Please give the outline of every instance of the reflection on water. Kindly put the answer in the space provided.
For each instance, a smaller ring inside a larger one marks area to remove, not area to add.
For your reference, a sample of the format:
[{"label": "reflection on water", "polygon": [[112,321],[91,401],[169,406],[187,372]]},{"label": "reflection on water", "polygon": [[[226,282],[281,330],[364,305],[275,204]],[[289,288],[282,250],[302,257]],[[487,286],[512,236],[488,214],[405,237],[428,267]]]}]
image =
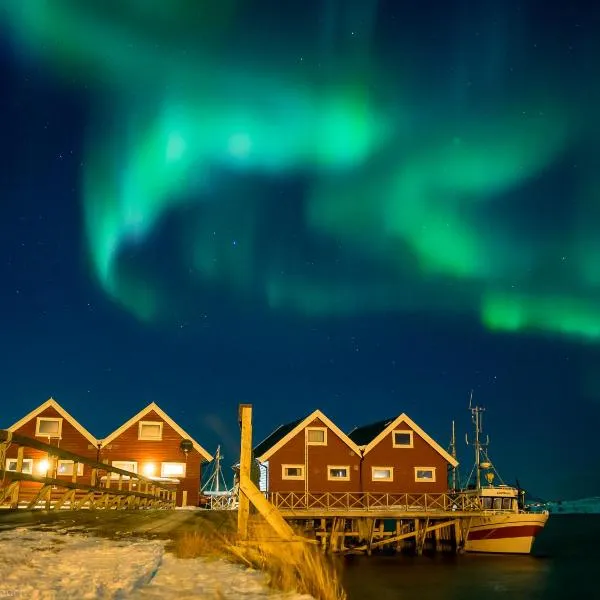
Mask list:
[{"label": "reflection on water", "polygon": [[597,568],[594,558],[599,555],[596,542],[600,533],[600,516],[557,516],[553,515],[537,542],[532,556],[490,555],[469,554],[460,556],[440,555],[428,557],[397,556],[353,557],[346,560],[344,566],[344,581],[350,600],[469,600],[486,596],[533,600],[556,600],[571,597],[594,597],[597,591],[593,575]]}]

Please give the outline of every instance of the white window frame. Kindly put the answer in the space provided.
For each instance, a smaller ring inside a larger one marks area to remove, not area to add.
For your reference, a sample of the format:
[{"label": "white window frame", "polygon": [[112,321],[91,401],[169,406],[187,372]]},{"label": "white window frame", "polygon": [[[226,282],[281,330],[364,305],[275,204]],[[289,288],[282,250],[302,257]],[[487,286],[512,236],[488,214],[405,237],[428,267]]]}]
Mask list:
[{"label": "white window frame", "polygon": [[[35,436],[39,437],[52,438],[61,438],[62,434],[62,428],[63,418],[57,417],[37,417],[36,423],[36,427]],[[58,431],[56,434],[52,433],[53,434],[44,433],[40,431],[40,424],[44,421],[58,422]]]},{"label": "white window frame", "polygon": [[[171,461],[161,462],[161,469],[160,473],[162,478],[176,478],[180,477],[185,478],[186,476],[186,462]],[[164,470],[165,470],[165,466],[169,465],[181,465],[183,468],[183,473],[179,474],[166,474]]]},{"label": "white window frame", "polygon": [[[72,476],[74,468],[73,469],[74,461],[72,460],[64,460],[60,459],[57,463],[57,475],[62,476]],[[77,463],[77,476],[79,477],[83,476],[84,472],[84,463]],[[60,469],[61,465],[71,465],[70,473],[60,473]]]},{"label": "white window frame", "polygon": [[[394,448],[414,448],[414,432],[409,429],[397,429],[392,431],[392,440]],[[409,444],[396,444],[396,433],[405,434],[409,434],[410,438]]]},{"label": "white window frame", "polygon": [[[305,431],[306,439],[306,444],[313,446],[327,446],[327,427],[310,427],[306,427]],[[323,431],[323,441],[319,441],[317,442],[309,440],[309,431],[316,431]]]},{"label": "white window frame", "polygon": [[[350,465],[327,465],[327,477],[328,481],[350,481]],[[346,469],[346,476],[342,477],[333,477],[330,472],[335,469]]]},{"label": "white window frame", "polygon": [[[33,458],[24,458],[21,472],[27,474],[33,474]],[[16,469],[10,469],[10,463],[13,462],[17,463],[17,458],[7,458],[5,465],[5,470],[12,472],[17,472]],[[23,468],[27,463],[29,466],[29,471],[23,469]]]},{"label": "white window frame", "polygon": [[[305,465],[301,464],[282,464],[282,480],[305,480]],[[287,475],[286,470],[291,468],[296,469],[300,469],[301,473],[300,475]]]},{"label": "white window frame", "polygon": [[[394,468],[392,467],[372,466],[371,468],[372,482],[393,482],[393,476]],[[375,471],[389,471],[389,476],[383,477],[375,477]]]},{"label": "white window frame", "polygon": [[[162,441],[163,433],[163,421],[138,421],[138,440],[149,441]],[[145,436],[142,433],[144,425],[159,426],[159,437]]]},{"label": "white window frame", "polygon": [[[138,462],[129,460],[130,461],[124,460],[114,460],[111,462],[111,466],[118,468],[123,470],[132,472],[136,474],[138,473]],[[119,479],[120,474],[111,472],[111,479]],[[134,468],[132,470],[126,467],[133,464]],[[129,477],[127,476],[123,476],[124,479]]]},{"label": "white window frame", "polygon": [[[416,482],[431,483],[436,482],[436,467],[422,466],[418,466],[414,468],[415,483]],[[433,477],[429,478],[418,477],[418,471],[431,471]]]}]

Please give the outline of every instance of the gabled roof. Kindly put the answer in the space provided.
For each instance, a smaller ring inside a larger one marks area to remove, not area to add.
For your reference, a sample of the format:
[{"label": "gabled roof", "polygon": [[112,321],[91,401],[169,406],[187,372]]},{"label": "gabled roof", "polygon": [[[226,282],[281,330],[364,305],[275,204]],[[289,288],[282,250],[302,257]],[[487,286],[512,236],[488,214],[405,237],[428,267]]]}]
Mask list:
[{"label": "gabled roof", "polygon": [[165,422],[183,438],[191,441],[195,450],[208,461],[213,461],[212,455],[207,451],[176,423],[159,407],[156,403],[152,402],[122,425],[102,440],[102,445],[104,446],[112,441],[124,432],[150,412],[154,411]]},{"label": "gabled roof", "polygon": [[367,445],[383,431],[394,421],[396,417],[393,417],[370,424],[358,427],[351,431],[348,435],[356,444],[362,447]]},{"label": "gabled roof", "polygon": [[50,398],[21,419],[8,428],[8,430],[14,432],[48,408],[53,408],[57,412],[68,422],[84,437],[95,446],[97,446],[99,441],[53,398]]},{"label": "gabled roof", "polygon": [[388,435],[394,430],[404,423],[416,433],[454,467],[458,466],[458,461],[451,455],[404,413],[395,418],[380,421],[367,425],[356,428],[347,435],[363,449],[363,456],[365,455],[382,441]]},{"label": "gabled roof", "polygon": [[269,436],[255,448],[255,457],[261,462],[265,461],[290,440],[300,433],[316,419],[318,419],[329,429],[333,432],[353,450],[356,454],[360,455],[360,448],[340,429],[327,417],[318,409],[305,418],[283,425],[278,428]]},{"label": "gabled roof", "polygon": [[266,438],[254,448],[254,456],[260,456],[276,444],[299,424],[303,419],[301,418],[289,423],[281,425],[276,429]]}]

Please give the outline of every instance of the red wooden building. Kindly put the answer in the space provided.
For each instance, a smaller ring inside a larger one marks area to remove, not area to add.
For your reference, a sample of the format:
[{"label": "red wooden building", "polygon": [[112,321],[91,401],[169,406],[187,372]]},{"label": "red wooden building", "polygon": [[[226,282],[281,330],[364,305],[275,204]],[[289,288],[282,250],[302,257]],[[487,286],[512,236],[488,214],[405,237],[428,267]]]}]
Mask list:
[{"label": "red wooden building", "polygon": [[320,410],[316,410],[305,418],[280,426],[254,449],[254,455],[261,468],[260,486],[264,491],[275,492],[337,492],[360,491],[360,448],[326,416]]},{"label": "red wooden building", "polygon": [[101,460],[106,461],[114,466],[165,482],[172,482],[177,488],[177,506],[198,506],[201,483],[201,465],[203,461],[211,461],[213,457],[196,441],[155,404],[151,403],[101,441]]},{"label": "red wooden building", "polygon": [[[55,400],[50,398],[7,429],[8,430],[46,443],[93,460],[97,459],[99,441]],[[23,472],[43,476],[50,476],[48,458],[45,452],[29,448],[24,448]],[[71,479],[73,472],[74,465],[72,461],[58,460],[56,476]],[[4,469],[16,471],[17,447],[13,445],[8,447]],[[88,483],[91,476],[91,469],[85,465],[80,463],[78,467],[78,480]]]},{"label": "red wooden building", "polygon": [[448,479],[447,474],[449,465],[456,467],[458,462],[403,412],[399,417],[384,420],[354,429],[348,435],[356,445],[360,447],[362,457],[361,468],[362,492],[382,492],[429,493],[444,492],[448,490]]}]

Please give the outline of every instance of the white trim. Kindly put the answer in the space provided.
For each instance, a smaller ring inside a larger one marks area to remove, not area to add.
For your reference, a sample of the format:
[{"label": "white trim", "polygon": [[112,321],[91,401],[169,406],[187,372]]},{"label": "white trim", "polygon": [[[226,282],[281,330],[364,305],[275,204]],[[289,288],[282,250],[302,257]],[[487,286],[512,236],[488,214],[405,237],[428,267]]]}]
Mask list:
[{"label": "white trim", "polygon": [[[302,464],[282,464],[282,480],[305,480],[305,466]],[[296,476],[294,475],[287,475],[286,470],[291,468],[299,469],[301,474]]]},{"label": "white trim", "polygon": [[314,420],[319,419],[325,426],[339,437],[356,455],[361,456],[360,448],[338,427],[325,415],[321,411],[317,409],[300,422],[296,427],[270,448],[256,459],[260,462],[264,462],[269,459],[272,455],[312,423]]},{"label": "white trim", "polygon": [[[138,462],[131,460],[111,460],[111,466],[127,471],[137,474],[138,472]],[[121,477],[119,473],[110,472],[110,479],[118,479]],[[129,479],[129,476],[123,476],[123,479]],[[133,465],[133,468],[127,468],[131,465]]]},{"label": "white trim", "polygon": [[[406,449],[414,448],[414,431],[409,429],[395,429],[391,432],[392,438],[392,442],[393,448],[408,448]],[[409,444],[400,444],[396,443],[396,433],[403,434],[409,434]]]},{"label": "white trim", "polygon": [[[436,467],[416,466],[414,469],[414,476],[415,482],[431,483],[436,482]],[[432,478],[424,477],[418,477],[418,471],[431,471],[432,475]]]},{"label": "white trim", "polygon": [[[23,458],[23,466],[21,472],[28,474],[33,474],[33,458]],[[7,458],[5,465],[5,471],[16,472],[16,468],[14,469],[10,469],[10,463],[13,462],[17,463],[17,458]],[[23,469],[23,468],[27,463],[29,466],[29,471]]]},{"label": "white trim", "polygon": [[[375,466],[371,466],[371,481],[376,482],[393,482],[393,476],[394,468],[386,466],[387,467]],[[389,476],[383,477],[375,477],[375,471],[389,471]]]},{"label": "white trim", "polygon": [[[161,462],[161,478],[176,477],[181,477],[186,478],[186,462],[171,461]],[[182,473],[166,473],[164,468],[172,465],[179,465],[183,467]]]},{"label": "white trim", "polygon": [[8,431],[15,432],[42,412],[50,407],[55,410],[95,447],[98,445],[98,440],[63,408],[57,401],[50,397],[46,402],[43,403],[18,421],[8,428]]},{"label": "white trim", "polygon": [[[74,461],[68,460],[59,459],[57,462],[57,475],[64,476],[72,476],[74,468]],[[84,472],[84,463],[77,463],[77,477],[83,476]],[[61,465],[70,465],[70,472],[65,473],[61,473],[60,470]]]},{"label": "white trim", "polygon": [[[314,427],[305,427],[306,444],[310,446],[327,446],[327,427],[322,427],[318,426]],[[323,431],[323,441],[309,441],[309,431]]]},{"label": "white trim", "polygon": [[[327,465],[327,477],[328,481],[350,481],[350,465]],[[346,472],[346,476],[340,477],[333,477],[330,472],[335,469],[340,469],[338,470],[344,469]]]},{"label": "white trim", "polygon": [[[163,421],[138,421],[138,440],[149,441],[162,441],[163,431]],[[158,436],[143,435],[143,430],[145,426],[149,426],[153,427],[158,426],[159,430]]]},{"label": "white trim", "polygon": [[[61,417],[52,417],[38,416],[36,420],[36,427],[35,436],[38,437],[52,438],[54,439],[59,438],[57,439],[61,439],[63,418]],[[55,433],[45,433],[40,431],[42,422],[51,422],[58,423],[58,431]]]},{"label": "white trim", "polygon": [[186,432],[169,417],[156,403],[152,402],[122,425],[102,440],[102,445],[105,446],[119,436],[147,414],[153,410],[157,415],[173,429],[184,439],[189,439],[197,452],[208,461],[213,461],[213,456],[207,451]]},{"label": "white trim", "polygon": [[364,456],[370,451],[393,430],[398,428],[401,423],[405,424],[409,427],[435,450],[451,465],[454,467],[458,466],[458,461],[443,448],[411,419],[404,413],[400,415],[394,420],[376,437],[367,445],[364,447],[363,456]]}]

